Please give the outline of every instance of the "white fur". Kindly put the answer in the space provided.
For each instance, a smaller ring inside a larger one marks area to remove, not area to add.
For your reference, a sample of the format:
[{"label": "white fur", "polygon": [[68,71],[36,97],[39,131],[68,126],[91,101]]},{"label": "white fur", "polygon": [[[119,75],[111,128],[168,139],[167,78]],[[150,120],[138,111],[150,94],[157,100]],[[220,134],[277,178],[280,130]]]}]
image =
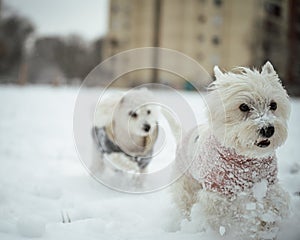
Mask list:
[{"label": "white fur", "polygon": [[[290,112],[290,106],[287,94],[283,88],[279,79],[270,62],[268,62],[263,66],[261,74],[256,70],[251,70],[247,68],[238,68],[239,74],[230,72],[226,73],[217,73],[216,80],[210,87],[212,91],[208,97],[207,103],[208,105],[208,117],[210,122],[210,126],[217,138],[227,147],[232,147],[240,154],[252,157],[258,157],[267,156],[274,152],[276,148],[283,144],[287,136],[287,122]],[[275,133],[271,139],[271,145],[267,148],[258,148],[253,143],[262,139],[257,131],[262,127],[269,124],[275,125]],[[246,102],[252,109],[248,116],[239,110],[239,105]],[[277,110],[272,112],[269,108],[269,104],[273,99],[277,104]]]},{"label": "white fur", "polygon": [[[152,149],[157,137],[155,131],[157,131],[158,125],[157,125],[160,112],[159,106],[155,105],[155,99],[153,95],[149,90],[144,88],[140,89],[134,89],[122,94],[115,94],[105,99],[100,99],[95,111],[94,120],[95,126],[100,127],[105,126],[110,132],[113,141],[117,145],[127,154],[133,156],[142,156],[147,154]],[[125,155],[121,153],[114,153],[109,156],[104,156],[105,158],[109,158],[111,165],[120,170],[138,172],[137,164],[127,159]],[[99,164],[100,159],[99,154],[96,153],[93,160],[94,166],[104,168],[103,162]],[[149,138],[148,144],[146,148],[143,147],[141,141],[145,137]],[[148,132],[143,129],[145,124],[149,125],[150,129]],[[136,114],[136,117],[133,117],[132,113]]]},{"label": "white fur", "polygon": [[[262,68],[261,72],[244,68],[237,68],[235,72],[222,73],[218,67],[214,68],[216,80],[210,87],[211,92],[207,100],[207,108],[208,125],[200,126],[191,133],[187,137],[178,149],[176,161],[180,164],[198,160],[197,151],[196,136],[199,136],[199,144],[212,133],[225,148],[232,149],[238,154],[250,158],[260,159],[275,155],[275,150],[284,143],[287,137],[287,122],[290,111],[290,105],[288,97],[271,63],[267,62]],[[199,229],[211,228],[223,235],[230,235],[239,239],[275,239],[281,219],[288,215],[289,198],[286,192],[276,183],[262,190],[265,185],[260,183],[251,189],[247,189],[234,197],[228,197],[218,192],[213,192],[203,189],[202,181],[185,171],[183,175],[173,186],[174,200],[181,212],[183,218],[187,218],[192,221],[199,221]],[[269,138],[270,145],[263,148],[256,144],[265,139],[259,132],[262,127],[273,125],[275,129],[274,135]],[[252,109],[248,112],[243,112],[238,108],[243,103],[247,104]],[[276,111],[270,110],[270,101],[275,101],[277,105]],[[217,159],[211,159],[212,163]]]}]

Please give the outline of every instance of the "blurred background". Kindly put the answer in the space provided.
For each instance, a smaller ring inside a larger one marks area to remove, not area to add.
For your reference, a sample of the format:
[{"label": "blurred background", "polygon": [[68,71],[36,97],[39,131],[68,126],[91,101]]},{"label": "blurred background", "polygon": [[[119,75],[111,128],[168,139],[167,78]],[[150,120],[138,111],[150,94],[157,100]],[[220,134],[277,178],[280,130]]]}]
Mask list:
[{"label": "blurred background", "polygon": [[[211,76],[214,65],[218,64],[222,70],[229,70],[236,66],[261,67],[268,59],[273,63],[290,95],[300,96],[300,1],[293,0],[95,0],[0,0],[0,236],[1,240],[17,240],[36,237],[59,240],[72,239],[106,240],[117,239],[216,239],[215,234],[211,238],[211,231],[196,233],[199,229],[199,222],[192,223],[184,222],[182,230],[178,231],[179,226],[171,226],[177,222],[169,189],[145,194],[121,194],[103,186],[90,177],[87,165],[92,146],[91,129],[96,105],[108,88],[103,89],[111,79],[137,61],[147,64],[158,64],[163,61],[158,55],[150,54],[132,59],[131,55],[118,58],[108,66],[88,84],[95,87],[79,88],[80,84],[97,65],[108,58],[123,51],[143,47],[160,47],[174,49],[187,55],[204,67]],[[195,124],[205,122],[203,92],[177,90],[192,90],[193,86],[183,78],[169,72],[153,69],[144,69],[127,73],[115,82],[115,87],[130,88],[148,82],[165,84],[164,88],[157,89],[158,103],[174,116],[174,120],[180,124],[183,130],[192,128]],[[300,98],[291,97],[292,108],[287,142],[278,150],[279,168],[279,181],[291,196],[293,217],[287,221],[278,239],[299,240],[300,232],[300,160],[299,156],[300,116]],[[183,77],[207,84],[201,76],[190,68],[192,64],[185,64],[179,59],[170,57],[166,60],[173,69],[192,75]],[[174,160],[176,145],[167,141],[161,146],[168,151],[152,162],[151,169],[158,169]],[[159,131],[167,140],[173,137],[170,130],[162,124]],[[108,94],[125,89],[109,89]],[[194,113],[194,119],[189,113]]]},{"label": "blurred background", "polygon": [[[91,70],[101,62],[109,57],[125,50],[142,47],[160,47],[173,49],[181,52],[196,60],[200,64],[211,74],[214,65],[219,65],[221,69],[228,70],[237,66],[259,66],[270,60],[279,74],[289,93],[294,96],[300,96],[300,5],[298,0],[185,0],[91,0],[87,1],[55,0],[51,1],[31,0],[0,0],[0,84],[10,83],[23,85],[28,84],[79,85]],[[159,70],[140,70],[122,77],[127,81],[122,81],[118,87],[131,87],[148,82],[163,83],[178,89],[193,89],[178,76],[167,74]],[[134,59],[124,59],[113,64],[107,71],[107,77],[112,76],[114,71],[123,67]],[[99,81],[95,81],[94,85],[106,84]],[[148,61],[159,61],[159,59],[148,59]]]}]

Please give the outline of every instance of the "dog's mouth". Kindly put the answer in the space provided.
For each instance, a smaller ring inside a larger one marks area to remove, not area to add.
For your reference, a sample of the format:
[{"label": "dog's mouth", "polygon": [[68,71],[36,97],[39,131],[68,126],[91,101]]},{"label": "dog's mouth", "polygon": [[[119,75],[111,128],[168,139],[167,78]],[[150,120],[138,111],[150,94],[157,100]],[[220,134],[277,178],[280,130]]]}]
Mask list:
[{"label": "dog's mouth", "polygon": [[268,139],[266,139],[259,142],[254,143],[259,147],[261,148],[265,148],[269,146],[270,144],[270,140]]}]

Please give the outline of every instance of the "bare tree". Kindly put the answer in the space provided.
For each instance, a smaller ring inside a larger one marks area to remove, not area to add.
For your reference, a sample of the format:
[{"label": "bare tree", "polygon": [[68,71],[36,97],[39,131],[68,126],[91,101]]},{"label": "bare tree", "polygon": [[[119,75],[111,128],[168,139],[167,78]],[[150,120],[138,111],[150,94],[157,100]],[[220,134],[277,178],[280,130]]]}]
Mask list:
[{"label": "bare tree", "polygon": [[30,21],[26,18],[21,16],[15,15],[10,15],[0,19],[0,75],[9,76],[15,76],[18,72],[22,61],[24,56],[24,47],[26,40],[29,36],[34,30],[34,28]]},{"label": "bare tree", "polygon": [[[30,78],[32,82],[52,83],[54,78],[56,79],[61,76],[66,79],[66,83],[70,83],[74,80],[78,81],[78,79],[83,80],[92,69],[101,62],[102,57],[101,54],[101,50],[103,41],[100,39],[94,42],[90,43],[85,42],[80,36],[75,35],[71,35],[65,38],[61,38],[56,36],[48,37],[43,37],[36,39],[29,61],[30,69]],[[50,71],[52,75],[51,77]]]}]

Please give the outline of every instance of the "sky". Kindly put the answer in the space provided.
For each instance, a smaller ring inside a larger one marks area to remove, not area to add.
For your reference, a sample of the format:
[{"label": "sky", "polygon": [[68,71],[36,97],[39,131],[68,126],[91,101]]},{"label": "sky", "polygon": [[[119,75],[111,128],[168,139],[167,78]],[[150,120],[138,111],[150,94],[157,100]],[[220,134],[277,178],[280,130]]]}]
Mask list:
[{"label": "sky", "polygon": [[2,2],[21,14],[29,18],[35,26],[36,36],[55,35],[60,35],[64,36],[70,34],[77,34],[87,40],[94,40],[104,35],[107,30],[109,0],[5,0]]}]

